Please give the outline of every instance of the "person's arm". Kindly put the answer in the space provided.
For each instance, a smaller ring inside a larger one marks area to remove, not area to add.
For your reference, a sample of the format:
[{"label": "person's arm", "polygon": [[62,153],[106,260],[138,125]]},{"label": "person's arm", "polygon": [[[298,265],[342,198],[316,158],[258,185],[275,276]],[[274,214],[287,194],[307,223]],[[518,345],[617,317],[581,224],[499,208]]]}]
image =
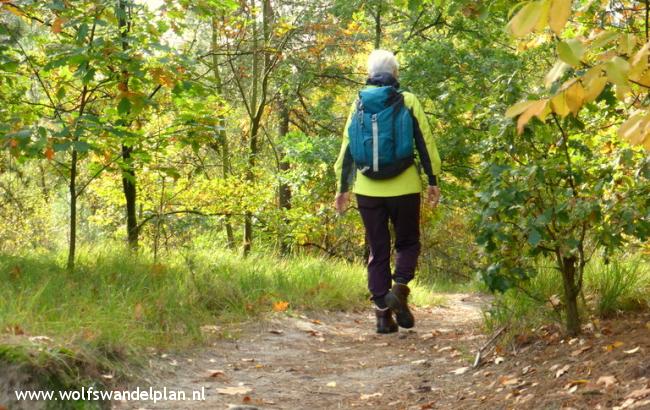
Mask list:
[{"label": "person's arm", "polygon": [[417,150],[421,165],[427,177],[429,187],[434,187],[438,186],[439,178],[441,171],[441,161],[433,135],[424,111],[417,97],[410,93],[404,93],[405,101],[406,106],[411,110],[414,118],[414,133],[415,145]]},{"label": "person's arm", "polygon": [[350,125],[352,116],[354,112],[355,104],[353,104],[347,119],[343,133],[341,148],[337,159],[334,165],[334,168],[337,180],[337,194],[345,193],[350,190],[354,182],[355,174],[355,167],[349,147],[349,142],[348,129]]},{"label": "person's arm", "polygon": [[441,171],[441,160],[425,113],[417,97],[410,93],[404,93],[406,107],[410,108],[414,118],[414,135],[415,143],[421,165],[424,170],[428,180],[427,195],[427,202],[434,208],[438,205],[441,194],[438,184]]}]

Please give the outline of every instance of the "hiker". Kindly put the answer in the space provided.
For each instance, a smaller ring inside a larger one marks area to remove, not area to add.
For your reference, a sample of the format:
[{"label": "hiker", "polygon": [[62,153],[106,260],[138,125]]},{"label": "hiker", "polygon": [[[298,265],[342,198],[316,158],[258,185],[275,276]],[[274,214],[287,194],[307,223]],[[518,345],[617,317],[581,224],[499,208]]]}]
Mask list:
[{"label": "hiker", "polygon": [[[398,332],[398,326],[411,329],[414,325],[414,318],[408,306],[409,282],[413,279],[421,246],[419,227],[421,194],[423,185],[418,168],[424,170],[427,186],[427,202],[435,209],[441,196],[438,184],[441,162],[427,119],[420,103],[415,95],[401,90],[398,80],[398,63],[393,53],[385,50],[374,50],[368,58],[368,80],[353,105],[344,130],[341,150],[335,165],[337,178],[336,211],[342,213],[346,210],[350,199],[350,190],[355,193],[358,206],[363,222],[370,253],[367,265],[369,290],[374,303],[377,322],[377,334]],[[394,226],[396,257],[394,274],[390,275],[391,237],[389,229],[389,220]],[[417,153],[419,168],[414,164]]]}]

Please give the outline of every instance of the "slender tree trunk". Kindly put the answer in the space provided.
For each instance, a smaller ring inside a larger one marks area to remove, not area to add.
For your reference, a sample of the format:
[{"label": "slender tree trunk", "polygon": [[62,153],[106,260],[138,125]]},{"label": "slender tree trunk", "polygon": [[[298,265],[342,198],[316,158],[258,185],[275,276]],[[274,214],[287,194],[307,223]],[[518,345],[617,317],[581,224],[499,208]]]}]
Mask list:
[{"label": "slender tree trunk", "polygon": [[563,283],[565,296],[566,312],[566,328],[569,335],[574,336],[580,333],[580,319],[577,301],[580,290],[577,285],[576,280],[576,269],[577,257],[570,257],[568,258],[561,258],[561,270],[563,278]]},{"label": "slender tree trunk", "polygon": [[[76,187],[76,179],[78,175],[78,151],[73,147],[71,158],[69,189],[70,201],[69,230],[69,249],[67,265],[67,269],[72,272],[75,266],[77,231],[77,205],[78,193]],[[84,85],[81,93],[78,117],[78,121],[82,118],[85,112],[87,101],[88,91],[88,87]],[[75,136],[72,142],[78,142],[79,138]],[[78,127],[78,122],[74,126]]]},{"label": "slender tree trunk", "polygon": [[[280,180],[278,188],[278,204],[281,211],[284,212],[291,209],[291,201],[292,193],[290,187],[284,179],[286,173],[290,168],[290,164],[285,160],[286,153],[281,148],[280,153],[280,161],[279,166]],[[289,131],[289,125],[290,121],[289,114],[289,109],[286,100],[282,98],[279,104],[279,120],[278,133],[280,138],[286,136]],[[283,227],[280,231],[280,238],[281,250],[283,254],[287,254],[290,250],[290,247],[285,237],[285,227],[288,226],[288,220],[285,215]]]},{"label": "slender tree trunk", "polygon": [[154,262],[157,262],[159,247],[161,227],[161,218],[163,214],[164,208],[164,204],[166,183],[166,179],[163,175],[161,178],[161,189],[159,205],[158,212],[158,216],[156,219],[156,225],[154,237]]},{"label": "slender tree trunk", "polygon": [[77,222],[77,199],[76,182],[77,174],[78,154],[75,148],[72,152],[69,187],[70,203],[69,226],[69,248],[67,264],[67,268],[69,271],[73,271],[75,267]]},{"label": "slender tree trunk", "polygon": [[377,10],[375,16],[374,14],[375,20],[375,31],[374,48],[378,50],[381,46],[382,34],[382,25],[381,21],[382,9],[382,5],[380,2],[377,6]]},{"label": "slender tree trunk", "polygon": [[[229,146],[225,127],[226,123],[224,115],[218,114],[218,121],[219,131],[217,132],[218,142],[218,147],[221,155],[222,163],[222,174],[224,179],[231,175],[231,168]],[[217,53],[218,43],[217,18],[213,15],[212,22],[212,42],[211,46],[212,52],[212,67],[216,89],[219,96],[223,99],[223,86]],[[227,236],[228,246],[231,250],[235,248],[235,238],[230,216],[225,216],[225,228]]]},{"label": "slender tree trunk", "polygon": [[[129,247],[132,249],[138,249],[139,230],[137,220],[137,199],[136,174],[131,155],[133,151],[133,147],[122,144],[121,150],[123,162],[122,169],[122,181],[123,191],[126,203],[127,235]],[[118,0],[118,20],[122,50],[126,53],[129,49],[129,45],[127,39],[127,35],[130,28],[127,20],[128,12],[126,5],[125,0]],[[123,69],[120,89],[125,92],[128,92],[128,70]]]},{"label": "slender tree trunk", "polygon": [[[259,46],[258,31],[256,22],[257,16],[255,9],[256,5],[255,0],[251,0],[251,5],[253,25],[252,34],[253,38],[253,42],[252,46],[253,50],[252,77],[250,108],[251,112],[249,136],[249,152],[247,164],[246,181],[251,185],[254,180],[254,168],[256,160],[257,150],[258,125],[256,119],[258,111],[258,92],[260,71],[259,62]],[[252,245],[253,236],[252,219],[252,214],[249,210],[245,211],[243,252],[246,257],[250,252]]]},{"label": "slender tree trunk", "polygon": [[[266,81],[261,81],[261,85],[262,89],[260,90],[260,77],[268,75],[267,71],[270,65],[270,56],[266,49],[268,48],[270,40],[270,26],[272,19],[272,10],[270,0],[262,0],[262,31],[264,46],[264,51],[260,51],[257,24],[253,24],[253,59],[251,92],[250,109],[250,122],[248,168],[246,174],[246,179],[248,183],[254,183],[254,169],[259,152],[258,141],[259,132],[261,125],[261,121],[266,102]],[[243,251],[245,256],[249,254],[252,246],[253,235],[252,218],[252,214],[249,210],[245,212],[244,243]],[[257,18],[255,10],[256,2],[251,0],[252,20],[256,22]],[[262,54],[263,58],[259,58]],[[260,99],[260,91],[262,95]],[[260,61],[262,64],[260,68]]]}]

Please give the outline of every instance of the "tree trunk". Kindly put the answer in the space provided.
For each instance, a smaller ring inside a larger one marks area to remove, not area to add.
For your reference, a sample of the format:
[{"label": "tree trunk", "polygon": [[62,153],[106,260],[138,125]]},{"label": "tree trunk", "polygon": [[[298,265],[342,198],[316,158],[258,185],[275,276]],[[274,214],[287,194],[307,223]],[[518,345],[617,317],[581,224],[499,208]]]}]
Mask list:
[{"label": "tree trunk", "polygon": [[[259,66],[259,44],[257,24],[257,15],[255,11],[256,6],[255,0],[251,0],[251,5],[253,25],[252,34],[253,38],[252,47],[253,51],[252,64],[252,78],[250,108],[249,152],[248,156],[246,176],[246,180],[249,184],[254,182],[254,169],[257,152],[257,146],[258,128],[256,123],[256,119],[258,111],[258,93],[260,69]],[[253,233],[252,224],[252,214],[249,210],[245,211],[243,253],[245,257],[249,254],[252,246]],[[263,8],[263,13],[266,9],[267,8]]]},{"label": "tree trunk", "polygon": [[122,180],[123,190],[126,202],[127,230],[128,243],[131,249],[137,249],[138,245],[139,229],[137,219],[137,199],[136,178],[135,171],[132,164],[131,158],[132,148],[124,145],[122,145],[122,157],[125,163],[122,173]]},{"label": "tree trunk", "polygon": [[[266,104],[267,81],[268,71],[270,68],[270,54],[266,51],[270,44],[271,32],[270,28],[273,16],[270,0],[262,0],[262,33],[264,45],[264,51],[260,51],[257,24],[253,24],[253,39],[252,43],[253,57],[252,78],[250,106],[250,134],[248,164],[248,168],[246,174],[246,181],[253,184],[254,178],[254,169],[259,152],[258,141],[259,131],[261,127],[261,121]],[[244,240],[243,252],[246,257],[250,253],[253,238],[252,215],[251,211],[245,211]],[[255,10],[255,0],[251,0],[252,20],[256,23],[257,17]],[[260,82],[261,77],[265,78]],[[262,64],[260,68],[260,59]]]},{"label": "tree trunk", "polygon": [[[292,195],[290,187],[286,182],[285,179],[286,172],[290,169],[290,164],[285,159],[285,153],[283,149],[280,149],[280,161],[279,166],[280,180],[278,188],[278,204],[281,212],[285,213],[287,210],[291,209],[291,199]],[[279,138],[281,138],[287,135],[289,131],[289,124],[290,120],[289,115],[289,109],[286,101],[283,97],[278,105],[280,105],[279,110],[280,119],[278,129]],[[289,253],[290,247],[285,237],[285,229],[288,225],[289,221],[285,214],[283,217],[284,223],[280,231],[280,236],[281,252],[285,254]]]},{"label": "tree trunk", "polygon": [[[123,191],[126,203],[127,235],[129,247],[132,249],[138,249],[139,230],[137,220],[137,197],[136,174],[131,157],[133,151],[133,147],[122,144],[121,149],[123,162],[122,169],[122,181]],[[124,0],[118,0],[118,20],[122,50],[126,53],[129,49],[129,45],[127,41],[127,36],[129,29],[129,25],[127,21],[127,8]],[[128,70],[123,69],[121,83],[119,88],[124,92],[128,92]]]},{"label": "tree trunk", "polygon": [[70,203],[69,226],[69,248],[67,264],[67,268],[69,271],[73,271],[75,266],[76,246],[77,208],[77,197],[76,184],[77,172],[78,154],[75,148],[72,152],[69,187]]},{"label": "tree trunk", "polygon": [[[78,193],[76,189],[76,179],[78,175],[78,151],[73,147],[71,160],[69,188],[70,202],[69,229],[69,249],[67,265],[67,269],[72,272],[75,269],[77,221],[77,205]],[[79,119],[83,117],[87,102],[88,89],[85,84],[81,92],[78,117]],[[78,142],[78,137],[74,136],[73,142]]]},{"label": "tree trunk", "polygon": [[565,310],[566,316],[566,329],[569,336],[577,336],[580,332],[580,319],[577,300],[580,291],[576,283],[576,269],[577,257],[570,257],[568,258],[561,258],[561,272],[562,272],[566,306]]},{"label": "tree trunk", "polygon": [[[231,170],[229,146],[227,138],[225,117],[220,113],[218,116],[218,125],[219,129],[217,133],[218,145],[222,161],[222,175],[224,179],[231,175]],[[223,99],[223,86],[217,53],[218,43],[217,18],[213,16],[212,21],[212,42],[211,46],[212,52],[212,68],[214,77],[215,87],[219,96]],[[227,238],[228,246],[231,250],[235,248],[235,238],[230,216],[225,216],[225,227]]]},{"label": "tree trunk", "polygon": [[375,16],[375,32],[374,47],[375,49],[379,49],[381,47],[382,31],[381,14],[382,16],[382,5],[380,2],[377,6],[377,10]]}]

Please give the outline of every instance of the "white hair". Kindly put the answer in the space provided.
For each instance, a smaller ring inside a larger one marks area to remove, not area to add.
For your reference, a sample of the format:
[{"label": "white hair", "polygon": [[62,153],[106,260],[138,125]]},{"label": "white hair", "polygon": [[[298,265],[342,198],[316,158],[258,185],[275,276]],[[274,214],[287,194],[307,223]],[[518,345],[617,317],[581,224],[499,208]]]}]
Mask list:
[{"label": "white hair", "polygon": [[399,69],[399,65],[393,53],[389,51],[385,50],[373,50],[368,59],[368,72],[369,76],[371,76],[382,73],[388,73],[392,75],[396,75]]}]

